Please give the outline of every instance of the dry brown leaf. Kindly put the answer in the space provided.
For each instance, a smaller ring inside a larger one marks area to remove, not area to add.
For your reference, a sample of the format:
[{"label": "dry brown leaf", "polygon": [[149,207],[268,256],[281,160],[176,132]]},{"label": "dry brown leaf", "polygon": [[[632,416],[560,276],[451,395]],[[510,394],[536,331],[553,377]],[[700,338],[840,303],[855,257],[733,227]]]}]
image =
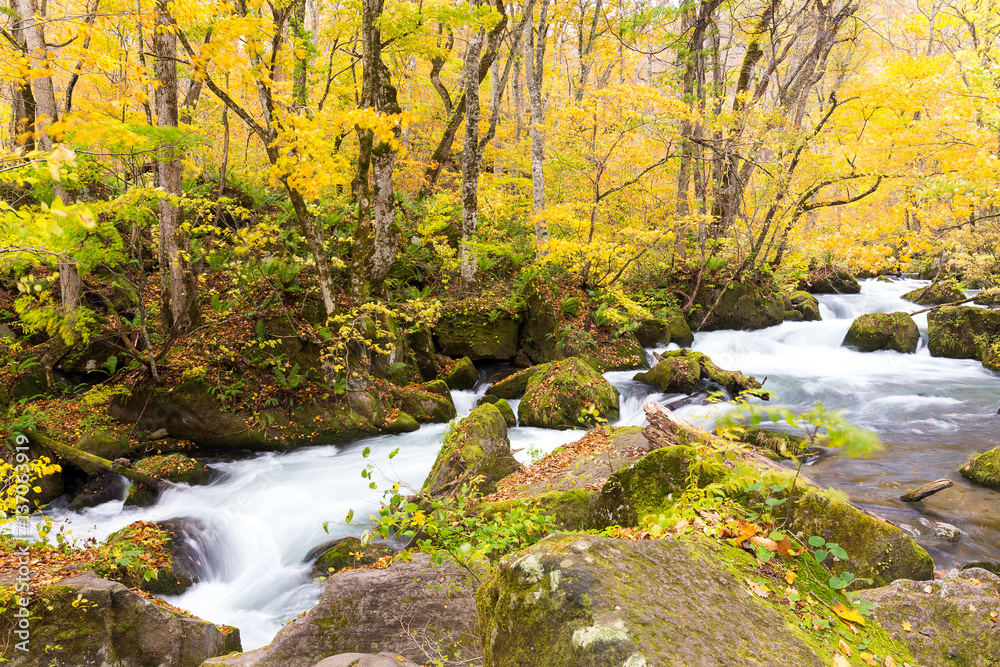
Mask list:
[{"label": "dry brown leaf", "polygon": [[766,598],[770,595],[769,591],[756,582],[749,578],[746,578],[746,581],[752,592],[756,595],[762,598]]},{"label": "dry brown leaf", "polygon": [[833,667],[850,667],[850,664],[844,656],[839,654],[835,654],[833,658]]},{"label": "dry brown leaf", "polygon": [[896,667],[896,663],[891,654],[887,654],[884,661],[885,667]]},{"label": "dry brown leaf", "polygon": [[778,547],[778,543],[768,538],[761,536],[752,536],[749,540],[751,544],[763,547],[773,552],[777,551]]},{"label": "dry brown leaf", "polygon": [[849,658],[852,654],[852,649],[848,645],[842,637],[839,641],[839,650],[843,653]]}]

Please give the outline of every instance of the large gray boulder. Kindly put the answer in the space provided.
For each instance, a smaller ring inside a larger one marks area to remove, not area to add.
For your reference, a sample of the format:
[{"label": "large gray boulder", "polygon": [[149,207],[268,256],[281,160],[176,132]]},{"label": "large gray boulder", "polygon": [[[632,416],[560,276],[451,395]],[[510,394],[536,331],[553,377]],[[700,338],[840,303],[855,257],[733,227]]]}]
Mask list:
[{"label": "large gray boulder", "polygon": [[431,566],[429,555],[415,554],[411,562],[397,562],[387,569],[359,569],[346,571],[330,577],[319,603],[303,616],[283,628],[268,647],[252,652],[252,659],[241,663],[237,659],[212,661],[214,665],[243,664],[258,667],[312,667],[325,658],[345,653],[371,653],[390,652],[420,663],[427,661],[427,652],[438,652],[447,658],[464,659],[478,655],[478,641],[474,634],[475,614],[475,579],[456,565]]},{"label": "large gray boulder", "polygon": [[[36,589],[31,597],[29,652],[17,651],[14,640],[7,642],[0,657],[9,661],[3,664],[17,667],[196,667],[209,658],[240,649],[239,631],[162,609],[119,583],[100,579],[89,573]],[[14,614],[18,608],[9,603],[0,618],[5,627],[12,627]]]},{"label": "large gray boulder", "polygon": [[[651,665],[702,667],[729,665],[744,667],[812,667],[831,664],[839,635],[816,633],[800,626],[798,616],[770,592],[764,597],[747,582],[757,565],[751,554],[695,533],[684,538],[668,537],[659,540],[627,541],[576,534],[552,535],[533,546],[502,559],[478,591],[479,634],[483,642],[484,666],[541,665],[548,667],[637,667]],[[900,666],[908,657],[904,650],[894,652]],[[774,587],[782,591],[787,584],[783,579]]]},{"label": "large gray boulder", "polygon": [[1000,616],[1000,577],[983,569],[972,568],[949,573],[943,580],[925,581],[898,580],[885,587],[861,592],[861,597],[876,604],[873,617],[889,633],[892,640],[907,647],[922,667],[994,667],[1000,663],[1000,633],[997,629],[997,620]]}]

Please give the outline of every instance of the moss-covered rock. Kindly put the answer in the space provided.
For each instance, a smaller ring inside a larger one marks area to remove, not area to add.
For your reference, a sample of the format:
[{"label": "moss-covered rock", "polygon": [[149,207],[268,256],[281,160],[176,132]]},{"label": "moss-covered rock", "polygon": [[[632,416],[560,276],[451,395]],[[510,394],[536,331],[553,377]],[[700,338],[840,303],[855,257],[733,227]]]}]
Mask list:
[{"label": "moss-covered rock", "polygon": [[670,340],[670,330],[669,323],[662,319],[654,317],[648,317],[639,321],[634,331],[634,334],[639,343],[645,348],[654,347],[669,344]]},{"label": "moss-covered rock", "polygon": [[[104,578],[120,582],[132,588],[137,588],[158,595],[179,595],[197,582],[205,545],[205,540],[209,539],[206,527],[197,520],[182,518],[159,522],[137,521],[110,535],[106,541],[108,556],[99,560],[94,567],[95,573]],[[153,572],[155,576],[146,579],[147,570]]]},{"label": "moss-covered rock", "polygon": [[350,536],[331,541],[314,549],[307,555],[306,560],[316,559],[313,568],[313,576],[318,577],[326,577],[333,573],[349,567],[359,567],[372,564],[386,556],[390,556],[397,552],[386,544],[365,544],[356,537]]},{"label": "moss-covered rock", "polygon": [[1000,371],[1000,341],[997,341],[984,346],[981,360],[984,367],[994,371]]},{"label": "moss-covered rock", "polygon": [[86,434],[74,445],[76,448],[86,452],[112,461],[118,458],[126,457],[131,452],[132,447],[128,440],[127,435],[118,435],[102,430],[97,430]]},{"label": "moss-covered rock", "polygon": [[981,485],[1000,490],[1000,448],[995,448],[980,454],[973,454],[969,459],[960,469],[961,474],[972,481]]},{"label": "moss-covered rock", "polygon": [[141,459],[134,464],[133,468],[137,471],[149,476],[177,483],[185,483],[191,485],[207,484],[214,477],[215,471],[208,465],[181,454],[176,453],[164,456],[154,456]]},{"label": "moss-covered rock", "polygon": [[[501,560],[477,592],[478,628],[483,640],[483,665],[543,665],[557,667],[637,667],[641,665],[682,665],[686,667],[716,667],[720,665],[809,667],[831,664],[841,635],[817,633],[803,627],[788,604],[764,599],[748,591],[747,578],[757,566],[751,555],[696,533],[689,536],[631,542],[587,535],[555,535]],[[878,630],[861,626],[864,642],[882,655],[891,650],[900,665],[910,658],[908,651],[883,644]],[[816,588],[802,592],[832,601],[833,596]]]},{"label": "moss-covered rock", "polygon": [[519,347],[534,364],[541,364],[559,359],[556,336],[560,326],[561,299],[562,295],[556,294],[554,288],[535,279],[526,286],[524,294],[526,306],[523,323],[519,336]]},{"label": "moss-covered rock", "polygon": [[698,307],[689,313],[689,322],[701,331],[709,331],[729,329],[746,330],[756,330],[780,324],[784,319],[785,308],[783,296],[775,290],[748,283],[733,283],[723,288],[700,289],[698,297]]},{"label": "moss-covered rock", "polygon": [[444,395],[431,390],[438,387],[407,387],[398,388],[395,392],[400,410],[408,414],[419,423],[435,423],[448,422],[457,415],[457,411],[449,393]]},{"label": "moss-covered rock", "polygon": [[469,357],[462,357],[456,361],[442,378],[449,388],[453,390],[466,390],[473,389],[478,380],[478,372],[472,361]]},{"label": "moss-covered rock", "polygon": [[590,350],[589,354],[582,350],[567,350],[567,356],[579,356],[587,359],[600,373],[620,370],[631,370],[637,368],[649,367],[645,349],[634,334],[628,333],[612,337],[595,350]]},{"label": "moss-covered rock", "polygon": [[966,296],[955,280],[938,280],[927,286],[905,293],[901,298],[925,306],[946,304],[963,300]]},{"label": "moss-covered rock", "polygon": [[486,359],[504,361],[513,358],[517,351],[518,337],[522,316],[496,310],[483,313],[475,300],[468,299],[450,304],[441,315],[434,332],[440,352],[451,357],[469,356],[473,361]]},{"label": "moss-covered rock", "polygon": [[854,276],[844,268],[831,265],[825,265],[812,271],[805,277],[801,279],[797,289],[814,294],[856,294],[861,292],[860,285]]},{"label": "moss-covered rock", "polygon": [[503,416],[508,428],[514,428],[517,424],[517,420],[516,416],[507,400],[490,395],[485,395],[479,402],[479,404],[492,404],[500,411]]},{"label": "moss-covered rock", "polygon": [[540,372],[533,375],[528,382],[526,392],[518,407],[519,423],[526,426],[563,429],[578,428],[595,424],[597,416],[610,422],[618,418],[618,406],[619,392],[591,366],[579,358],[572,358],[549,364]]},{"label": "moss-covered rock", "polygon": [[674,343],[682,347],[690,347],[693,343],[693,334],[689,325],[685,317],[678,313],[673,315],[669,318],[670,334],[670,342]]},{"label": "moss-covered rock", "polygon": [[745,376],[741,371],[730,371],[719,368],[706,354],[690,350],[677,350],[664,353],[662,360],[649,371],[636,374],[633,379],[655,386],[665,393],[690,393],[696,390],[703,379],[722,386],[733,395],[752,389],[761,389],[761,384],[754,378]]},{"label": "moss-covered rock", "polygon": [[892,350],[903,353],[915,353],[920,337],[918,327],[908,313],[900,312],[892,313],[867,313],[856,318],[852,323],[842,344],[864,352],[883,350]]},{"label": "moss-covered rock", "polygon": [[[94,665],[114,665],[124,667],[141,667],[167,665],[182,667],[195,667],[210,657],[224,655],[241,648],[238,629],[220,626],[167,609],[163,609],[118,583],[100,579],[88,573],[60,581],[55,585],[33,587],[30,603],[31,622],[29,652],[17,650],[14,635],[3,645],[1,657],[12,667],[80,667]],[[0,627],[14,628],[17,606],[9,603],[0,614]]]},{"label": "moss-covered rock", "polygon": [[[804,541],[815,534],[841,546],[848,553],[848,561],[832,564],[834,574],[849,570],[857,576],[872,579],[876,585],[884,585],[898,578],[925,579],[933,576],[933,561],[924,549],[899,528],[835,495],[802,481],[794,485],[771,469],[761,469],[758,475],[768,483],[784,488],[768,496],[782,501],[771,510],[779,525]],[[655,450],[629,467],[615,472],[591,502],[591,525],[598,528],[609,525],[645,527],[678,501],[694,471],[699,486],[722,481],[734,473],[731,469],[700,462],[695,448],[683,444]],[[765,501],[757,494],[748,493],[740,499],[749,507]]]},{"label": "moss-covered rock", "polygon": [[522,397],[526,390],[528,383],[532,377],[538,373],[543,372],[548,368],[548,364],[542,364],[523,369],[506,377],[490,386],[486,391],[486,395],[507,399],[517,399]]},{"label": "moss-covered rock", "polygon": [[456,492],[465,485],[473,486],[486,495],[495,490],[497,481],[517,470],[520,466],[511,453],[504,416],[495,405],[485,404],[476,408],[466,417],[453,426],[446,436],[434,465],[422,488],[423,492],[433,495],[442,495]]},{"label": "moss-covered rock", "polygon": [[789,298],[791,304],[794,310],[801,313],[803,321],[817,321],[821,320],[820,310],[818,301],[815,296],[806,291],[799,290],[792,293]]},{"label": "moss-covered rock", "polygon": [[984,569],[973,568],[949,572],[942,580],[924,581],[898,580],[885,587],[860,592],[861,597],[875,604],[872,619],[886,630],[892,641],[909,649],[915,659],[913,663],[928,667],[992,667],[1000,663],[1000,634],[996,629],[996,619],[1000,613],[1000,578]]},{"label": "moss-covered rock", "polygon": [[928,315],[928,326],[929,348],[932,356],[955,358],[982,359],[987,350],[996,342],[1000,340],[1000,311],[964,306],[947,306],[931,311]]},{"label": "moss-covered rock", "polygon": [[413,416],[401,410],[386,426],[384,430],[385,433],[396,434],[413,432],[419,429],[419,423]]}]

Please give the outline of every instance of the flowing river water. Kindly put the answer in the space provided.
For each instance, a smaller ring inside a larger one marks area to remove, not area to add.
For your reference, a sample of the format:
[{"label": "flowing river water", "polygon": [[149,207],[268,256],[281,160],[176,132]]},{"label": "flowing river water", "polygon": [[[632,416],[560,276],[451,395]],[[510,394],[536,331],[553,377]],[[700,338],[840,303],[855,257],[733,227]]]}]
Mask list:
[{"label": "flowing river water", "polygon": [[[972,450],[984,451],[998,445],[1000,378],[974,361],[932,358],[926,348],[926,315],[914,316],[924,336],[916,355],[891,352],[860,353],[839,346],[853,318],[866,312],[913,311],[916,307],[899,296],[927,282],[906,280],[889,283],[864,281],[862,295],[820,296],[823,322],[786,323],[760,331],[722,331],[696,334],[694,348],[709,355],[719,366],[755,375],[777,396],[771,402],[806,411],[818,401],[845,411],[850,421],[879,432],[886,449],[866,460],[826,456],[803,471],[817,483],[842,489],[855,502],[895,522],[918,526],[920,518],[951,523],[965,532],[958,542],[922,541],[940,569],[976,559],[1000,559],[1000,516],[995,512],[998,493],[970,484],[956,472]],[[269,643],[283,623],[318,602],[321,585],[310,578],[310,564],[303,561],[311,549],[333,538],[363,532],[363,525],[346,525],[343,519],[352,508],[359,524],[378,504],[382,490],[397,480],[418,488],[434,462],[446,425],[424,425],[415,433],[368,438],[343,447],[313,447],[282,454],[263,454],[248,460],[210,463],[224,474],[210,485],[169,491],[152,508],[123,508],[121,500],[76,513],[53,509],[54,517],[69,522],[75,538],[102,538],[134,521],[186,517],[200,520],[208,529],[200,583],[169,601],[210,621],[239,627],[245,651]],[[643,402],[672,398],[631,379],[635,371],[605,374],[621,392],[621,425],[643,425]],[[521,462],[577,439],[585,432],[516,427],[510,430],[510,439]],[[897,500],[902,491],[941,477],[954,478],[955,486],[912,506]],[[467,415],[486,388],[485,381],[474,391],[452,392],[459,415]],[[678,411],[689,420],[703,422],[718,408],[690,407]],[[360,473],[368,461],[375,463],[380,490],[372,491]],[[372,450],[367,461],[361,455],[366,446]],[[329,535],[321,526],[329,520]]]}]

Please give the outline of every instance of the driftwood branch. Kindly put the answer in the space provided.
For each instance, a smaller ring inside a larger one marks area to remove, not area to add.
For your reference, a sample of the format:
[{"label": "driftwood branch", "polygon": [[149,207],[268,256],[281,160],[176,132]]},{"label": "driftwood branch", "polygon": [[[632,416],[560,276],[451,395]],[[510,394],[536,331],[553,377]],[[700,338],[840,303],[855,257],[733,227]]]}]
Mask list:
[{"label": "driftwood branch", "polygon": [[121,475],[135,484],[142,484],[157,491],[161,491],[175,487],[171,482],[152,477],[100,457],[93,455],[71,446],[63,444],[36,431],[28,429],[24,432],[34,443],[52,452],[53,455],[80,468],[90,474],[95,474],[100,471],[106,471]]},{"label": "driftwood branch", "polygon": [[910,313],[911,316],[950,306],[955,306],[974,301],[978,297],[974,296],[975,297],[969,297],[958,301],[942,304],[935,305],[930,307],[915,311]]},{"label": "driftwood branch", "polygon": [[900,500],[907,502],[916,502],[947,488],[952,487],[954,483],[951,479],[943,478],[923,485],[900,496]]}]

